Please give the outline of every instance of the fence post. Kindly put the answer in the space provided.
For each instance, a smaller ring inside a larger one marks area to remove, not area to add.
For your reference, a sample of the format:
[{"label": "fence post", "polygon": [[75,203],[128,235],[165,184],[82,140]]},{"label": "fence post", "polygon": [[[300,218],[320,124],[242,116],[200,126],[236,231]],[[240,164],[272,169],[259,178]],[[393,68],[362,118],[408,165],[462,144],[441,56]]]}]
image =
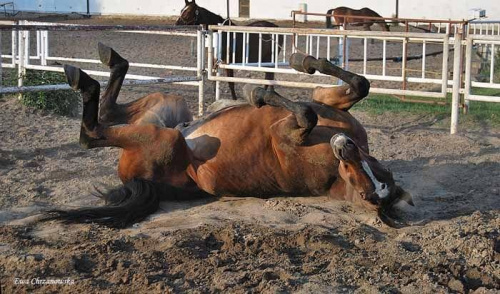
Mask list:
[{"label": "fence post", "polygon": [[471,74],[472,52],[472,44],[473,44],[471,36],[468,36],[466,40],[465,64],[465,71],[464,100],[465,106],[468,110],[470,102],[468,99],[469,99],[471,84]]},{"label": "fence post", "polygon": [[[24,83],[24,77],[26,73],[25,62],[25,40],[26,42],[24,31],[18,31],[18,57],[19,55],[18,62],[18,87],[22,87]],[[22,98],[22,93],[21,92],[18,96],[18,100]],[[19,24],[24,24],[24,21],[20,21]]]},{"label": "fence post", "polygon": [[458,124],[459,107],[460,95],[461,81],[460,79],[461,75],[460,70],[461,72],[461,66],[462,44],[462,33],[459,29],[454,37],[454,54],[453,77],[453,85],[451,113],[451,121],[450,134],[457,134]]},{"label": "fence post", "polygon": [[2,35],[0,30],[0,90],[3,86],[3,81],[2,83],[3,77],[3,60],[1,56],[2,54]]},{"label": "fence post", "polygon": [[442,76],[442,88],[441,90],[443,95],[443,99],[447,97],[448,81],[448,67],[449,61],[448,63],[449,55],[449,34],[446,34],[443,41],[443,55]]},{"label": "fence post", "polygon": [[[221,48],[222,44],[222,32],[218,30],[217,37],[217,62],[220,60],[221,60],[221,56],[222,52]],[[219,100],[220,98],[220,81],[216,81],[215,98],[215,100]],[[218,66],[217,69],[216,75],[217,77],[220,76],[221,70]],[[227,32],[227,37],[229,40],[229,35]]]},{"label": "fence post", "polygon": [[[18,39],[18,32],[14,30],[12,30],[12,42],[11,46],[12,56],[12,61],[11,59],[12,67],[15,68],[16,66],[17,51]],[[18,24],[18,22],[15,22],[15,24]]]},{"label": "fence post", "polygon": [[198,30],[197,33],[197,77],[200,79],[198,87],[199,92],[198,115],[202,116],[204,112],[204,81],[205,77],[204,72],[204,64],[203,51],[205,50],[204,39],[205,34],[202,30]]},{"label": "fence post", "polygon": [[[402,82],[402,86],[403,90],[407,91],[407,66],[408,46],[408,39],[406,36],[403,40],[402,68],[402,77],[403,81]],[[403,101],[406,97],[406,95],[403,95]]]}]

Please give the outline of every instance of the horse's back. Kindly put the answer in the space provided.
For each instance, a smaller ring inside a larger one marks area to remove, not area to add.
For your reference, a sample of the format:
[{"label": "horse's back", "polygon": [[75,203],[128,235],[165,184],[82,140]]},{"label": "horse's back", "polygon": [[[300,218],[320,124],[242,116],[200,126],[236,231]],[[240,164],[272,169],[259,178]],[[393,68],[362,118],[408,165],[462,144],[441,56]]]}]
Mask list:
[{"label": "horse's back", "polygon": [[255,27],[277,27],[279,26],[271,22],[267,21],[256,21],[249,24],[248,25],[248,26]]},{"label": "horse's back", "polygon": [[364,6],[361,10],[360,8],[360,13],[361,11],[363,15],[368,16],[381,17],[378,13],[369,8],[365,7]]}]

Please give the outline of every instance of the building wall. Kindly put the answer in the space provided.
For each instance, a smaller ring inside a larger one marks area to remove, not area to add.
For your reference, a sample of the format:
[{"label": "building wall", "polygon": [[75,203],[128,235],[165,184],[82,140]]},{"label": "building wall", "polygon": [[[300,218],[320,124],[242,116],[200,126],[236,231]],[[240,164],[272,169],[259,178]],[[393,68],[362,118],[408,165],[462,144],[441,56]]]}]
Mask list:
[{"label": "building wall", "polygon": [[[306,3],[308,12],[325,13],[328,9],[340,6],[347,6],[358,9],[367,6],[376,11],[384,17],[391,17],[395,12],[396,0],[380,0],[371,5],[365,0],[339,0],[335,1],[313,0],[250,0],[250,17],[256,19],[291,19],[290,12],[299,9],[301,3]],[[460,0],[456,1],[442,0],[425,0],[421,1],[409,0],[399,0],[399,17],[406,18],[449,19],[460,20],[469,18],[469,10],[473,8],[480,8],[485,9],[489,20],[500,20],[500,3],[495,0]],[[91,14],[114,15],[112,14],[125,15],[176,16],[184,6],[184,0],[147,0],[143,1],[131,0],[89,0]],[[15,10],[40,12],[81,13],[87,13],[87,0],[14,0]],[[197,0],[198,4],[226,18],[226,0]],[[237,0],[230,0],[230,13],[233,18],[237,18],[239,14]],[[309,16],[309,20],[319,20],[323,18]]]}]

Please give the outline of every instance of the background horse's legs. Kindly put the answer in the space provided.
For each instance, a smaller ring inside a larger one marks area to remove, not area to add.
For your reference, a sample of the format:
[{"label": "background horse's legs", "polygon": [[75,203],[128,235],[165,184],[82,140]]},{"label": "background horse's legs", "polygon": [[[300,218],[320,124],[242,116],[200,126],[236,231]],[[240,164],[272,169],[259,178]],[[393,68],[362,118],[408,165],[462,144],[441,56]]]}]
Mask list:
[{"label": "background horse's legs", "polygon": [[284,108],[293,113],[289,116],[271,126],[278,135],[286,137],[296,144],[302,144],[305,138],[317,124],[318,118],[316,112],[308,105],[291,101],[281,96],[275,92],[267,90],[267,91],[260,87],[256,87],[248,84],[244,89],[247,99],[251,104],[257,107],[261,107],[267,105]]},{"label": "background horse's legs", "polygon": [[[265,79],[268,80],[274,80],[274,78],[275,74],[272,72],[265,72]],[[267,85],[263,88],[269,91],[274,91],[274,86],[270,85]]]},{"label": "background horse's legs", "polygon": [[118,53],[111,48],[99,42],[98,47],[99,55],[101,62],[110,67],[110,77],[106,88],[100,100],[100,107],[99,118],[101,122],[111,124],[126,123],[127,119],[123,117],[127,115],[117,106],[116,101],[123,83],[125,77],[129,67],[128,61],[120,56]]},{"label": "background horse's legs", "polygon": [[299,71],[312,74],[317,70],[324,74],[330,75],[339,78],[348,84],[340,87],[326,88],[318,87],[314,90],[312,99],[316,101],[340,110],[348,110],[356,103],[369,94],[370,82],[364,77],[348,71],[346,71],[330,62],[326,59],[317,59],[313,57],[298,53],[294,53],[290,59],[290,63],[293,68]]},{"label": "background horse's legs", "polygon": [[[228,82],[229,87],[230,89],[231,95],[233,100],[237,100],[237,98],[235,90],[235,86],[233,82]],[[230,69],[226,69],[226,76],[229,77],[234,77],[234,70]]]}]

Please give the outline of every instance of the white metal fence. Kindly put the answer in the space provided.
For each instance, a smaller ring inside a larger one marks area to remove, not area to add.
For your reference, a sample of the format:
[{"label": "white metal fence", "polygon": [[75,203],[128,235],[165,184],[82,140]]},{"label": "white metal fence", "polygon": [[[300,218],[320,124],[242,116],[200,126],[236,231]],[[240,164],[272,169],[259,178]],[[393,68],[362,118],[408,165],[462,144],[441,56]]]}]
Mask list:
[{"label": "white metal fence", "polygon": [[[209,59],[213,57],[220,61],[224,59],[219,55],[225,45],[225,52],[233,52],[230,60],[235,61],[234,47],[237,42],[221,44],[222,34],[241,34],[244,41],[243,62],[239,63],[219,64],[218,69],[231,69],[280,73],[298,75],[302,75],[289,67],[287,61],[289,54],[299,51],[317,57],[322,57],[341,63],[344,68],[357,71],[348,65],[352,62],[353,51],[352,44],[356,42],[361,42],[361,48],[357,47],[359,58],[356,60],[362,63],[359,73],[371,80],[398,82],[404,84],[403,89],[395,88],[372,87],[371,92],[379,93],[435,97],[445,97],[447,92],[447,85],[452,83],[448,78],[448,56],[450,37],[446,34],[436,34],[393,32],[375,32],[322,29],[278,28],[264,28],[228,26],[210,26],[211,31],[217,31],[212,38],[216,38],[216,47]],[[262,62],[262,55],[259,51],[259,61],[255,63],[247,63],[250,47],[248,43],[250,34],[272,34],[273,55],[271,64]],[[214,76],[209,69],[209,80],[263,84],[312,88],[319,86],[333,86],[333,83],[311,83],[288,81],[284,80],[274,81],[222,77],[221,75]],[[430,44],[442,54],[439,63],[440,72],[438,77],[432,78],[426,75],[429,64],[426,60]],[[421,61],[417,68],[418,74],[410,75],[407,63],[409,57],[416,57],[408,55],[408,44],[417,44],[421,47],[418,56]],[[440,91],[419,91],[406,89],[411,83],[422,83],[442,85]],[[373,59],[369,54],[371,40],[379,42],[383,54]],[[392,68],[392,74],[388,69],[388,63],[393,61],[396,59],[397,69]],[[371,67],[378,66],[379,72],[370,72],[369,63]],[[396,58],[388,56],[388,47],[391,47],[392,54],[397,54]],[[278,44],[277,39],[283,40],[282,46]],[[277,47],[282,49],[281,58]]]},{"label": "white metal fence", "polygon": [[[203,32],[196,27],[184,28],[170,26],[128,26],[95,26],[27,21],[17,22],[0,22],[3,27],[2,31],[12,31],[12,46],[10,54],[2,54],[0,45],[0,54],[2,58],[2,68],[18,68],[18,87],[6,87],[0,88],[0,93],[10,93],[36,91],[70,89],[67,84],[56,85],[32,86],[28,87],[24,86],[24,78],[27,69],[60,72],[65,72],[62,66],[49,65],[48,61],[55,62],[75,62],[81,64],[101,64],[100,60],[74,57],[54,56],[50,54],[49,31],[94,31],[111,30],[126,33],[145,33],[158,35],[181,36],[196,40],[195,54],[197,58],[196,64],[179,66],[165,64],[129,63],[129,67],[152,69],[166,69],[174,71],[193,72],[193,75],[178,75],[167,77],[148,75],[126,74],[124,85],[141,85],[157,83],[175,83],[198,87],[199,91],[199,115],[203,115],[204,83],[203,71],[204,67],[204,43]],[[109,72],[104,71],[81,68],[91,75],[109,77]],[[30,38],[37,38],[34,42],[36,48],[30,49]],[[3,59],[11,60],[7,63],[3,63]]]},{"label": "white metal fence", "polygon": [[[447,97],[448,93],[452,93],[452,118],[451,133],[456,133],[460,95],[463,94],[466,105],[471,101],[500,102],[499,96],[478,95],[474,90],[479,88],[500,89],[497,54],[491,54],[482,70],[487,73],[487,79],[479,79],[472,66],[475,46],[485,46],[495,53],[500,46],[500,35],[475,35],[469,32],[468,36],[462,41],[462,32],[453,30],[453,36],[448,33],[379,32],[351,31],[324,29],[243,27],[235,26],[210,26],[208,31],[196,30],[179,32],[169,28],[163,31],[149,27],[125,27],[66,25],[45,23],[23,22],[12,30],[12,53],[2,55],[3,60],[2,67],[18,68],[21,88],[1,88],[0,93],[62,88],[67,89],[68,85],[50,85],[35,87],[22,87],[22,74],[25,69],[63,71],[62,67],[48,65],[47,61],[69,61],[92,64],[101,62],[99,60],[50,55],[49,32],[53,30],[113,30],[128,31],[132,30],[136,33],[146,33],[180,35],[190,38],[196,38],[196,65],[177,66],[162,64],[130,63],[131,67],[156,68],[189,71],[196,74],[190,75],[166,77],[139,75],[128,75],[125,84],[137,84],[167,82],[186,82],[190,85],[197,86],[199,90],[199,114],[203,114],[205,76],[208,80],[216,81],[216,99],[219,99],[219,82],[230,82],[310,88],[320,86],[335,87],[338,81],[324,75],[317,73],[310,79],[290,68],[287,61],[291,54],[298,51],[312,55],[318,58],[323,57],[335,62],[349,70],[365,76],[372,81],[371,92],[389,94],[440,98]],[[263,35],[269,33],[272,37],[272,57],[270,62],[263,62],[262,53],[263,41],[255,48],[248,43],[250,34]],[[256,78],[226,77],[221,74],[222,69],[232,69],[250,72],[271,72],[279,74],[278,80],[267,80]],[[243,39],[242,62],[236,62],[235,50],[236,42],[222,44],[222,34],[241,35]],[[250,50],[259,50],[258,62],[249,62],[248,58]],[[29,38],[36,38],[36,50],[29,50]],[[85,70],[93,75],[108,76],[108,72]],[[0,23],[1,31],[7,31],[6,23]],[[208,55],[205,57],[205,44],[216,44],[208,47]],[[462,46],[465,46],[465,58],[462,58]],[[225,57],[221,56],[224,46],[227,52]],[[453,63],[448,61],[453,56]],[[229,59],[228,63],[221,62]]]},{"label": "white metal fence", "polygon": [[[208,60],[216,59],[217,69],[212,68],[212,62],[208,62],[208,80],[217,81],[217,90],[220,82],[232,82],[310,88],[321,86],[333,87],[337,84],[329,80],[306,82],[289,75],[305,75],[295,71],[287,65],[288,55],[297,51],[339,62],[346,69],[363,75],[372,81],[372,86],[376,81],[393,82],[398,86],[389,87],[387,83],[379,83],[369,89],[373,93],[379,93],[438,98],[444,98],[452,92],[452,114],[451,133],[455,133],[457,129],[460,94],[464,94],[466,105],[473,100],[477,101],[500,102],[500,97],[472,94],[471,88],[500,88],[496,78],[498,74],[495,70],[495,54],[491,55],[489,67],[489,82],[478,82],[471,71],[472,53],[472,46],[479,44],[491,46],[491,51],[495,53],[495,46],[500,48],[500,36],[486,36],[469,34],[466,41],[462,40],[462,30],[454,30],[453,35],[436,33],[383,32],[349,31],[325,29],[283,28],[263,28],[230,26],[209,26],[208,43],[215,43],[216,47],[208,52]],[[227,77],[221,75],[221,69],[231,69],[254,72],[270,72],[284,74],[277,80],[268,80],[251,78]],[[262,62],[262,38],[264,34],[272,34],[273,56],[270,63]],[[251,47],[248,42],[250,34],[259,35],[261,41],[258,47],[258,62],[248,63],[248,57]],[[235,57],[237,42],[221,44],[223,34],[235,36],[239,34],[243,41],[242,59]],[[382,52],[381,56],[373,58],[370,54],[370,45],[372,40],[379,43]],[[389,71],[388,62],[395,60],[401,65],[395,70]],[[466,47],[465,67],[462,55],[462,47],[466,42],[472,44]],[[389,58],[388,51],[399,53],[397,57]],[[465,68],[465,86],[462,85],[462,68]],[[370,65],[378,67],[378,72],[370,71]],[[351,66],[353,60],[360,62],[361,66]],[[453,63],[449,64],[449,54],[452,50]],[[351,44],[360,42],[361,46],[354,48]],[[227,56],[220,56],[224,48]],[[230,60],[227,64],[222,63],[223,60]],[[428,72],[433,72],[434,77],[429,76]],[[323,75],[316,72],[317,77]],[[282,39],[282,45],[277,41]],[[216,91],[217,100],[219,91]],[[237,63],[238,59],[243,61]]]},{"label": "white metal fence", "polygon": [[[465,43],[466,47],[465,72],[464,98],[465,102],[471,101],[500,102],[500,97],[496,96],[481,95],[473,94],[472,91],[473,88],[486,89],[496,89],[500,90],[500,64],[497,64],[500,60],[498,60],[500,56],[498,48],[500,48],[500,35],[469,35],[466,39]],[[487,63],[482,65],[479,70],[486,73],[486,77],[480,75],[476,75],[472,70],[473,47],[480,46],[489,47],[492,53],[488,55]],[[475,76],[479,76],[479,78],[475,78]]]}]

